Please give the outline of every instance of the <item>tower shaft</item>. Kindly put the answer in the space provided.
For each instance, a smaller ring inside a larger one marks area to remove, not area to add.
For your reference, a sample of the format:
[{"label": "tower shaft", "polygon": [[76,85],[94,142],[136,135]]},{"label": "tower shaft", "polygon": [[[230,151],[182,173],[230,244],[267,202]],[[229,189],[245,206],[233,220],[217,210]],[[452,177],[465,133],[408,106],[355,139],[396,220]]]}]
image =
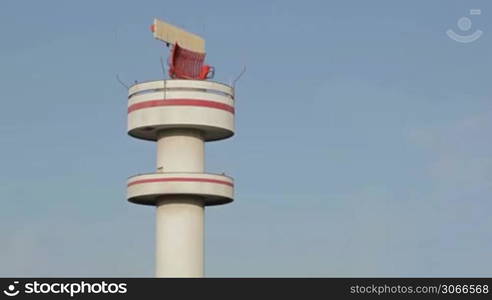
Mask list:
[{"label": "tower shaft", "polygon": [[175,196],[165,196],[158,200],[156,211],[156,266],[155,273],[156,277],[202,277],[204,268],[203,250],[204,246],[204,203],[197,196],[179,195]]},{"label": "tower shaft", "polygon": [[[158,198],[156,205],[156,267],[155,271],[156,277],[203,277],[204,221],[204,204],[199,195],[166,195]],[[193,129],[169,129],[158,132],[157,149],[157,168],[158,172],[172,173],[177,172],[181,173],[192,172],[200,173],[204,171],[204,141],[201,132]]]}]

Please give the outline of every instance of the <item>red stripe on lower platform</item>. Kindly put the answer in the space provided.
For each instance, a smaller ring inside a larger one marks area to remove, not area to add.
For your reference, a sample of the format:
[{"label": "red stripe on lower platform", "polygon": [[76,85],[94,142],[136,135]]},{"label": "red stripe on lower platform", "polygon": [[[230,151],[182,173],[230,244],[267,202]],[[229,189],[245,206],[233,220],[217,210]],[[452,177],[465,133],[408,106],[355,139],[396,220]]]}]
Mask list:
[{"label": "red stripe on lower platform", "polygon": [[227,111],[233,114],[235,113],[234,107],[230,105],[218,102],[206,100],[188,99],[158,99],[154,100],[150,100],[133,104],[128,107],[128,113],[141,109],[154,107],[167,106],[192,106],[205,107],[219,109]]},{"label": "red stripe on lower platform", "polygon": [[128,187],[137,184],[149,183],[164,182],[200,182],[215,183],[227,185],[233,187],[234,185],[233,183],[226,181],[213,179],[199,178],[186,178],[176,177],[172,177],[170,178],[160,178],[146,179],[138,180],[131,182],[127,184]]}]

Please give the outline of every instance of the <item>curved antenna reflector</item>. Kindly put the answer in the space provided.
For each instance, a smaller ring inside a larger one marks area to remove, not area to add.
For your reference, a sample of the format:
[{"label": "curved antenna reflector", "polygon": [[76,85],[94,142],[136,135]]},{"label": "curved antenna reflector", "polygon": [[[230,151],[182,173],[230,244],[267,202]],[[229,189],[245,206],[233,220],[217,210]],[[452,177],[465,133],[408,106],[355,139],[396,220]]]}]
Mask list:
[{"label": "curved antenna reflector", "polygon": [[195,34],[186,31],[180,28],[163,21],[154,18],[154,22],[151,27],[151,31],[152,31],[155,38],[169,44],[174,44],[178,43],[181,47],[192,51],[201,53],[205,53],[205,40],[201,37]]}]

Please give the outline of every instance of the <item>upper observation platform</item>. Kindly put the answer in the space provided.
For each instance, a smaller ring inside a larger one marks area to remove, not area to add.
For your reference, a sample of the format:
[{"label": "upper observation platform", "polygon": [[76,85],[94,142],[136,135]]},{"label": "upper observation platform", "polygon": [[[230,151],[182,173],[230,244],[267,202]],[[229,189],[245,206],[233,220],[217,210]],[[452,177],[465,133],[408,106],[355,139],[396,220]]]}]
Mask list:
[{"label": "upper observation platform", "polygon": [[234,133],[234,90],[231,86],[213,81],[172,79],[138,83],[129,88],[128,105],[128,134],[136,138],[147,140],[156,141],[158,132],[162,130],[180,128],[184,129],[188,128],[200,130],[203,134],[205,142],[230,138]]}]

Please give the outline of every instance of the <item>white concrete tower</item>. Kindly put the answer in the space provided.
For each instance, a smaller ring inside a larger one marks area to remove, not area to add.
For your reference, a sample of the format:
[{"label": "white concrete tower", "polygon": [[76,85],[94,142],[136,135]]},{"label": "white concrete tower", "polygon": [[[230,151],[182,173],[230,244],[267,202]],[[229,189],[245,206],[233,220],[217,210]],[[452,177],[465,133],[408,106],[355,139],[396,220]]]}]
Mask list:
[{"label": "white concrete tower", "polygon": [[139,83],[130,87],[128,99],[128,134],[135,138],[157,142],[157,159],[156,172],[129,177],[127,184],[127,199],[134,203],[156,206],[156,277],[202,277],[204,272],[204,206],[223,204],[233,201],[234,185],[233,179],[228,176],[206,173],[204,159],[204,143],[229,138],[234,134],[234,91],[232,87],[221,83],[205,80],[171,79]]}]

